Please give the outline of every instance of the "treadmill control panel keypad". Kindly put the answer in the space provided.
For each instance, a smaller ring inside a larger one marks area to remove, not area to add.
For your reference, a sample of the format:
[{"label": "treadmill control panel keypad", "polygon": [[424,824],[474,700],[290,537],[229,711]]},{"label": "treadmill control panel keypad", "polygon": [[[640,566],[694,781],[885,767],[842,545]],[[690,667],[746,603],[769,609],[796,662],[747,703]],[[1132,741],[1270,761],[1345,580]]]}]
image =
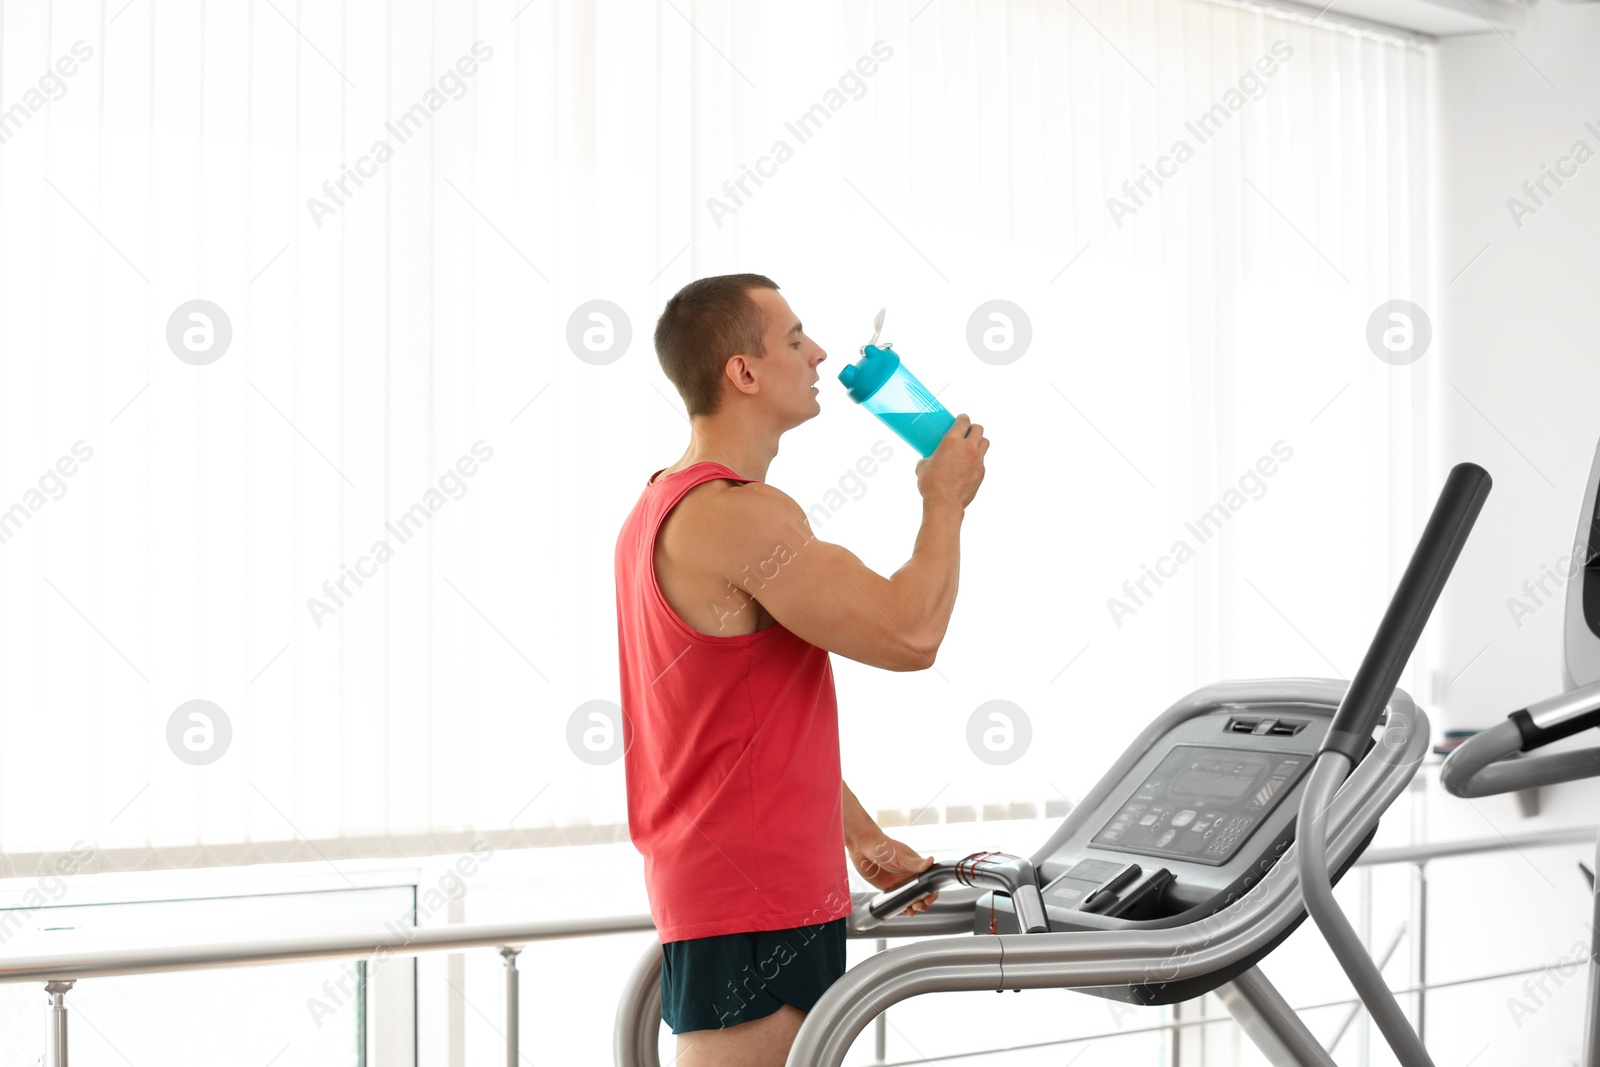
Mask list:
[{"label": "treadmill control panel keypad", "polygon": [[1170,857],[1214,866],[1224,864],[1277,806],[1312,761],[1309,755],[1191,745],[1176,746],[1091,841],[1091,845],[1116,851]]}]

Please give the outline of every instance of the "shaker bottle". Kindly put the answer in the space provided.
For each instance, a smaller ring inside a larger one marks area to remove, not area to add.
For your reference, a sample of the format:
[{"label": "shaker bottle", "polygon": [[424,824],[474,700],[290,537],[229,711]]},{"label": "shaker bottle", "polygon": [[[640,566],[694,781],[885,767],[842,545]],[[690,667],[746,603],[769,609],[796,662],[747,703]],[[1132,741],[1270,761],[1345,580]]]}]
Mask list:
[{"label": "shaker bottle", "polygon": [[[955,422],[955,418],[911,372],[887,343],[882,347],[869,343],[861,349],[862,357],[857,363],[843,367],[838,377],[853,399],[875,415],[924,457],[931,456],[944,435]],[[880,329],[883,315],[880,311],[877,321]]]}]

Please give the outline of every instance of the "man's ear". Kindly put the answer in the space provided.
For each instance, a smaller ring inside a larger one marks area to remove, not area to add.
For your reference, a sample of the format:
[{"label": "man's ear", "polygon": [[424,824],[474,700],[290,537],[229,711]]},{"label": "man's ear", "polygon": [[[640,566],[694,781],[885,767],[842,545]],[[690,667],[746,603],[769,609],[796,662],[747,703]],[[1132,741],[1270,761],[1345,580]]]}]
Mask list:
[{"label": "man's ear", "polygon": [[725,376],[733,382],[734,386],[742,392],[753,395],[759,391],[759,384],[755,376],[751,372],[749,358],[742,354],[737,353],[730,357],[725,366]]}]

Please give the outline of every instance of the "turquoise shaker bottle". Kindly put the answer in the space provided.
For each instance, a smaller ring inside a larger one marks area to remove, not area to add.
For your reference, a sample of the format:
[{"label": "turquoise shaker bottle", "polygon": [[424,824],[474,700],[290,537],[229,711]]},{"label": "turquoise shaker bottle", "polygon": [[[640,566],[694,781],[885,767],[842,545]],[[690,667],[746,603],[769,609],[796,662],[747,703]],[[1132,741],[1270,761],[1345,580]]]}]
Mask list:
[{"label": "turquoise shaker bottle", "polygon": [[955,422],[955,418],[905,366],[898,355],[886,344],[882,347],[869,343],[861,349],[862,357],[857,363],[843,367],[838,377],[853,399],[875,415],[924,457],[931,456],[944,435]]}]

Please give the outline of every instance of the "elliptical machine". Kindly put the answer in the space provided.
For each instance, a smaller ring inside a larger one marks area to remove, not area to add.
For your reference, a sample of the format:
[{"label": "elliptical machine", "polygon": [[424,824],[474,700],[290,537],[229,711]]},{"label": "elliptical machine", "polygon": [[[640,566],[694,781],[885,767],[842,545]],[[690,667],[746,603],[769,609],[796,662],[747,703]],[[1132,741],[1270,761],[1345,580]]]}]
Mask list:
[{"label": "elliptical machine", "polygon": [[[1564,617],[1563,668],[1566,691],[1513,712],[1505,720],[1467,739],[1452,752],[1441,769],[1441,784],[1456,797],[1475,798],[1600,776],[1600,746],[1530,757],[1526,755],[1548,744],[1600,726],[1600,509],[1600,451],[1597,447],[1582,504],[1574,544],[1574,556],[1582,565],[1568,581]],[[1600,897],[1592,901],[1591,937],[1581,1057],[1582,1067],[1600,1067],[1600,927]]]}]

